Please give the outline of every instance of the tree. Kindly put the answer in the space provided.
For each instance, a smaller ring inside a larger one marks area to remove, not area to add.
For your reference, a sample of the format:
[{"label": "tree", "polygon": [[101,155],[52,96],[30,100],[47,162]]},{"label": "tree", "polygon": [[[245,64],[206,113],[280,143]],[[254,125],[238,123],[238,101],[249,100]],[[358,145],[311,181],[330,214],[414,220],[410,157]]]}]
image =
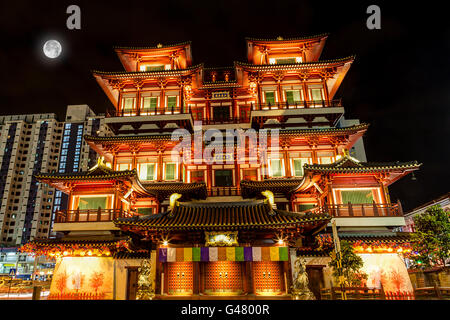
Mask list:
[{"label": "tree", "polygon": [[[345,284],[349,286],[359,286],[363,284],[368,277],[367,274],[360,270],[364,265],[361,257],[354,253],[353,246],[347,241],[344,240],[340,242],[341,247],[342,265],[343,273],[345,280]],[[332,260],[328,265],[334,269],[332,275],[338,283],[339,275],[337,265],[337,260],[333,251],[331,254]]]},{"label": "tree", "polygon": [[450,246],[450,211],[444,211],[440,206],[436,205],[429,208],[423,213],[414,217],[415,232],[412,237],[412,246],[413,252],[409,257],[412,262],[414,267],[424,269],[436,266],[445,266],[445,260],[449,258]]},{"label": "tree", "polygon": [[59,290],[62,295],[67,286],[67,280],[69,276],[67,274],[65,270],[64,272],[60,273],[59,277],[56,280],[56,286],[58,290]]},{"label": "tree", "polygon": [[98,290],[103,284],[104,278],[104,274],[101,272],[94,272],[91,277],[90,280],[90,286],[95,290],[95,294],[97,294]]}]

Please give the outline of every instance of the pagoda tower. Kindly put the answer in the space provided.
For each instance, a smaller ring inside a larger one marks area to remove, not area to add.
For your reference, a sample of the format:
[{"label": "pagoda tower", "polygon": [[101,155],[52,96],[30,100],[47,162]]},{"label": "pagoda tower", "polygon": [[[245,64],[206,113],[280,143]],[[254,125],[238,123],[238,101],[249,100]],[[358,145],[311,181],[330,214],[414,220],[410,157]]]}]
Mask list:
[{"label": "pagoda tower", "polygon": [[[392,231],[405,224],[401,204],[391,202],[387,186],[420,167],[417,162],[374,163],[361,161],[349,152],[368,130],[368,123],[342,127],[339,122],[345,114],[344,105],[335,95],[354,61],[354,56],[329,60],[319,60],[328,34],[307,37],[266,39],[247,38],[247,61],[220,68],[213,68],[193,63],[190,42],[150,47],[115,47],[116,52],[125,70],[117,72],[94,71],[93,75],[111,102],[105,120],[114,134],[110,136],[85,136],[85,141],[100,155],[97,165],[89,171],[70,174],[40,173],[39,180],[69,195],[68,209],[59,212],[53,228],[63,236],[52,240],[36,239],[25,246],[23,250],[57,257],[59,270],[65,270],[71,278],[87,271],[80,266],[87,260],[91,269],[103,274],[105,279],[99,299],[136,299],[137,267],[146,259],[150,261],[155,299],[169,298],[176,295],[192,296],[201,295],[274,296],[290,299],[290,289],[297,272],[293,263],[299,256],[305,259],[311,289],[317,299],[321,298],[321,290],[331,286],[329,253],[333,248],[331,233],[333,222],[336,226],[339,238],[348,240],[363,257],[366,265],[381,268],[396,265],[403,278],[407,269],[401,267],[401,253],[409,250],[409,236]],[[50,298],[58,299],[75,296],[82,299],[86,288],[61,287],[61,272],[55,272]],[[238,132],[257,133],[254,144],[238,138],[226,139]],[[381,285],[370,273],[368,283],[377,288]],[[213,149],[209,160],[203,157],[207,148]],[[180,153],[180,140],[189,142]],[[223,140],[211,139],[211,134],[223,136]],[[409,281],[402,290],[411,290]]]}]

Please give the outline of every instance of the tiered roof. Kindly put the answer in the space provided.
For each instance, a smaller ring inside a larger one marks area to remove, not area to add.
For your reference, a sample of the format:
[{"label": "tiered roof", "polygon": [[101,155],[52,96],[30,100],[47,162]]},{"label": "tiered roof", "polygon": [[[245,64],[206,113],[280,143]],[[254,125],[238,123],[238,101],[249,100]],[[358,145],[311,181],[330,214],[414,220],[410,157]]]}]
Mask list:
[{"label": "tiered roof", "polygon": [[307,229],[321,228],[329,222],[330,217],[324,213],[319,215],[290,212],[274,209],[264,201],[247,201],[243,202],[210,203],[206,202],[179,203],[171,210],[164,213],[148,216],[129,218],[122,218],[115,221],[116,226],[121,227],[135,227],[142,230],[161,231],[211,230],[261,229],[295,228],[300,227]]}]

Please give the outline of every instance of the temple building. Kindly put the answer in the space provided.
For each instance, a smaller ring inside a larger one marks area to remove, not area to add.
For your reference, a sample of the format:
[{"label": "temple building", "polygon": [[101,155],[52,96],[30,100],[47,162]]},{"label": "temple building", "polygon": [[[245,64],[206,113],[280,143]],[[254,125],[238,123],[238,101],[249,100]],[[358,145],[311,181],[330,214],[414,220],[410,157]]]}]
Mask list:
[{"label": "temple building", "polygon": [[[49,299],[83,298],[112,299],[136,299],[138,270],[143,260],[150,260],[152,286],[156,299],[184,296],[290,297],[292,283],[296,276],[294,261],[300,256],[304,258],[312,292],[320,300],[320,289],[332,286],[329,252],[333,249],[331,226],[335,221],[339,237],[352,243],[364,260],[368,286],[383,287],[386,291],[413,290],[400,255],[410,249],[407,234],[392,231],[405,224],[401,204],[390,201],[388,186],[421,166],[416,162],[367,163],[361,139],[370,125],[343,119],[344,107],[336,94],[354,60],[353,56],[329,60],[319,60],[328,34],[287,39],[247,39],[247,60],[221,69],[192,63],[191,42],[151,47],[116,47],[116,52],[126,71],[116,72],[93,71],[93,75],[114,106],[107,110],[105,121],[114,135],[85,135],[84,139],[98,154],[98,163],[87,171],[59,173],[42,172],[35,176],[41,183],[57,189],[68,196],[68,208],[58,212],[53,230],[61,236],[53,240],[35,239],[23,247],[23,251],[58,258]],[[390,271],[402,279],[400,284],[390,281]],[[242,140],[239,132],[247,134]]]}]

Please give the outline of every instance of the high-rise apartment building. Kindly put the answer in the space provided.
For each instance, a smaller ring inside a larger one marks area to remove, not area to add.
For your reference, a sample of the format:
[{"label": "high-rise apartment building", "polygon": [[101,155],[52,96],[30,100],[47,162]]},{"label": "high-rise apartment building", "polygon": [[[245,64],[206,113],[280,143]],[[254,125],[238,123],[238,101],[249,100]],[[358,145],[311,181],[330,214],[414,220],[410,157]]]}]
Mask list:
[{"label": "high-rise apartment building", "polygon": [[[68,105],[65,121],[59,121],[54,113],[42,114],[0,116],[0,246],[9,256],[0,259],[0,273],[9,273],[10,269],[15,267],[20,273],[29,273],[33,259],[16,255],[17,247],[35,238],[46,238],[53,235],[51,231],[55,212],[61,209],[66,209],[67,200],[54,188],[44,183],[39,183],[34,176],[40,172],[53,173],[61,173],[85,170],[95,162],[96,155],[82,138],[83,134],[96,135],[105,135],[108,131],[103,124],[104,116],[97,116],[88,105]],[[19,264],[11,263],[21,260]]]}]

